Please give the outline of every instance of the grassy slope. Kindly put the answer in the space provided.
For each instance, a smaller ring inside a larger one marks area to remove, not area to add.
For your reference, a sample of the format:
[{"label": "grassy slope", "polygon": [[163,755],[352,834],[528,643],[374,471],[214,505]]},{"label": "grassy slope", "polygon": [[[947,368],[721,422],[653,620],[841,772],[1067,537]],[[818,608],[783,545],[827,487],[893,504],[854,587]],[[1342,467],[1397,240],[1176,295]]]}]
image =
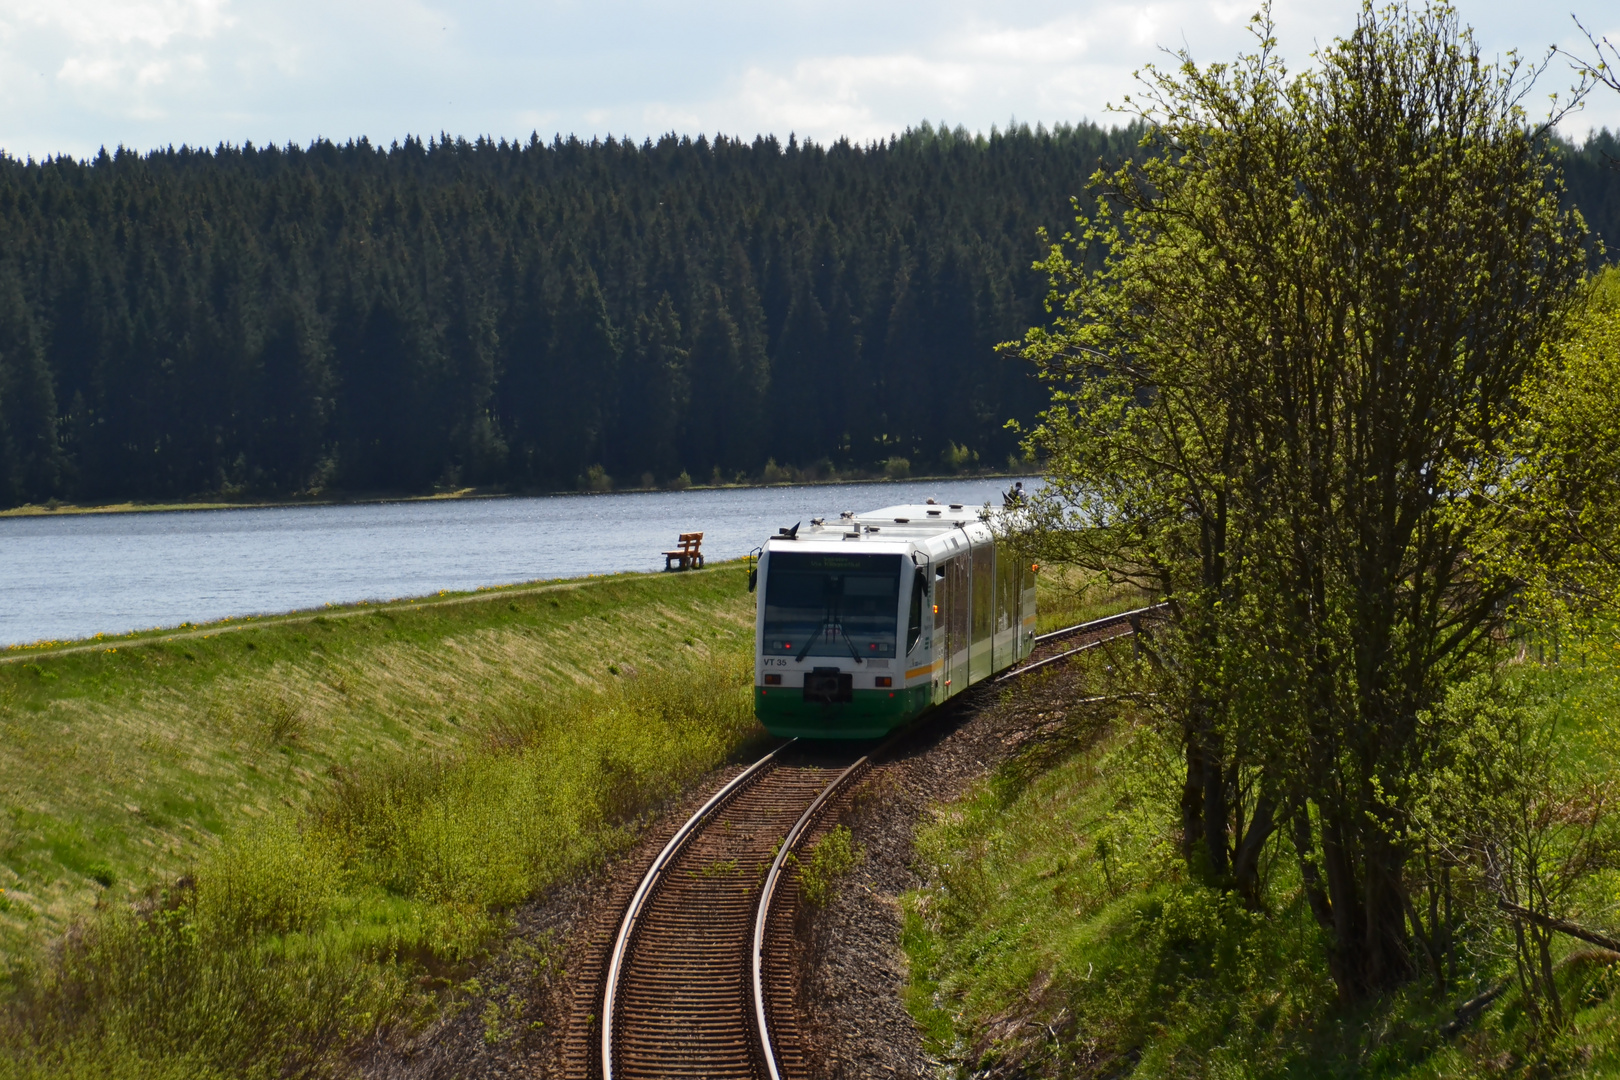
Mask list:
[{"label": "grassy slope", "polygon": [[1067,567],[1048,567],[1037,576],[1037,633],[1044,633],[1151,604],[1154,600],[1132,586],[1107,584],[1093,575]]},{"label": "grassy slope", "polygon": [[[1105,729],[1078,722],[1073,749],[1052,766],[1014,763],[938,815],[918,836],[927,885],[908,898],[905,943],[914,974],[908,1002],[937,1053],[962,1064],[963,1074],[992,1065],[997,1076],[1344,1076],[1427,1077],[1620,1075],[1620,1003],[1611,995],[1618,971],[1578,959],[1564,968],[1565,992],[1580,1005],[1572,1027],[1555,1046],[1531,1051],[1512,990],[1463,1038],[1448,1042],[1437,1034],[1459,1002],[1508,972],[1501,954],[1476,956],[1473,975],[1445,1001],[1416,988],[1350,1013],[1338,1007],[1324,960],[1324,942],[1303,900],[1291,861],[1279,854],[1270,871],[1269,913],[1254,915],[1212,891],[1186,883],[1166,822],[1174,821],[1174,757],[1126,713]],[[1615,777],[1620,770],[1612,753],[1620,680],[1614,667],[1558,672],[1559,716],[1569,754]],[[1589,922],[1612,922],[1617,893],[1611,876],[1597,880],[1585,906]],[[1567,940],[1559,943],[1567,956],[1581,951]]]},{"label": "grassy slope", "polygon": [[132,897],[150,882],[179,873],[232,829],[329,788],[333,771],[361,771],[389,760],[450,755],[488,742],[519,706],[541,689],[600,686],[648,666],[666,667],[684,657],[747,654],[753,606],[736,566],[685,575],[628,576],[492,590],[478,594],[200,627],[183,635],[142,635],[96,643],[91,649],[18,652],[0,666],[0,950],[13,956],[53,937],[101,898]]},{"label": "grassy slope", "polygon": [[[377,605],[363,605],[0,651],[0,952],[14,956],[54,937],[99,901],[134,898],[151,883],[180,874],[231,830],[329,789],[332,774],[414,757],[450,755],[484,742],[526,700],[561,687],[595,688],[647,665],[666,666],[685,657],[747,653],[754,607],[735,566],[682,575],[633,575],[518,586]],[[1136,605],[1137,597],[1081,591],[1066,579],[1051,573],[1040,578],[1042,631]]]}]

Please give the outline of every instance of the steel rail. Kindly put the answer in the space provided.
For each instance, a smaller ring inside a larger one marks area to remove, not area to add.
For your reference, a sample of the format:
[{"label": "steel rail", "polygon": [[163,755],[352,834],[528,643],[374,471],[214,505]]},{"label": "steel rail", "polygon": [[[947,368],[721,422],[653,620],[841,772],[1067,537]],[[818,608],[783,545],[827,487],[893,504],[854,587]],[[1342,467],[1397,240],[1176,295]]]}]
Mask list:
[{"label": "steel rail", "polygon": [[1090,642],[1018,668],[1004,672],[989,681],[999,683],[1036,671],[1085,651],[1095,648],[1122,637],[1130,636],[1134,631],[1127,632]]},{"label": "steel rail", "polygon": [[629,905],[615,940],[605,980],[602,1013],[601,1055],[603,1080],[613,1080],[613,1031],[620,974],[641,912],[664,870],[686,843],[717,809],[758,774],[785,748],[798,740],[791,739],[768,753],[726,784],[689,818],[664,847],[640,883]]},{"label": "steel rail", "polygon": [[766,931],[771,906],[785,863],[821,808],[831,796],[869,763],[880,750],[865,755],[852,764],[822,790],[806,809],[784,839],[765,879],[757,909],[752,947],[752,988],[756,1028],[762,1057],[771,1080],[782,1080],[771,1039],[764,995],[763,964]]},{"label": "steel rail", "polygon": [[1033,640],[1037,644],[1087,632],[1101,630],[1120,623],[1130,623],[1130,629],[1106,638],[1099,639],[1025,665],[1008,670],[992,677],[989,682],[999,683],[1036,671],[1085,651],[1095,648],[1121,637],[1130,636],[1135,633],[1135,626],[1141,618],[1157,614],[1168,606],[1161,603],[1072,626],[1038,636]]},{"label": "steel rail", "polygon": [[1105,627],[1123,621],[1128,621],[1161,612],[1168,608],[1168,603],[1159,603],[1104,617],[1039,635],[1033,639],[1035,645]]}]

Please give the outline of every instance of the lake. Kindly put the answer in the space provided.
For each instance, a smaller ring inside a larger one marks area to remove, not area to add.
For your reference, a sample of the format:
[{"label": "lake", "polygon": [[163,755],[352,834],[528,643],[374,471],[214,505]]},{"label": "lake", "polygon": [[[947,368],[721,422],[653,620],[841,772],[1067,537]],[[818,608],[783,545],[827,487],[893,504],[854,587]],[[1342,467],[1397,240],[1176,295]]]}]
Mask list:
[{"label": "lake", "polygon": [[997,503],[1014,478],[993,478],[667,492],[428,501],[371,504],[0,518],[0,645],[65,639],[370,600],[390,599],[543,579],[660,569],[679,532],[703,531],[703,553],[714,561],[743,556],[783,525],[933,498],[942,503]]}]

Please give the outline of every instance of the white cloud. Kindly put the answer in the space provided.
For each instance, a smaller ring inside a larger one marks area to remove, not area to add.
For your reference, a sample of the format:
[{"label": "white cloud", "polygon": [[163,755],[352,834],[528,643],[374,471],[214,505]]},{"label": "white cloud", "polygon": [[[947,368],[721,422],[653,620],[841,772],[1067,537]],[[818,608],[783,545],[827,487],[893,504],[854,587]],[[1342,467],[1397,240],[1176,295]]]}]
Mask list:
[{"label": "white cloud", "polygon": [[127,3],[116,0],[18,0],[4,7],[17,22],[58,31],[72,50],[138,44],[159,49],[178,37],[209,38],[229,24],[225,0],[158,0],[154,2]]},{"label": "white cloud", "polygon": [[6,27],[0,70],[10,92],[5,95],[13,113],[51,110],[105,116],[139,123],[160,120],[171,111],[174,96],[206,90],[209,64],[205,49],[209,40],[228,30],[232,22],[223,0],[155,0],[123,4],[106,0],[16,0],[0,9],[0,20]]},{"label": "white cloud", "polygon": [[[903,51],[809,56],[787,65],[751,65],[702,107],[668,105],[657,117],[719,116],[723,129],[793,130],[824,141],[844,134],[860,141],[884,137],[924,118],[962,123],[981,130],[1015,115],[1030,122],[1087,119],[1110,122],[1105,106],[1120,103],[1133,86],[1133,72],[1144,63],[1164,61],[1156,29],[1167,18],[1181,25],[1200,14],[1198,6],[1187,3],[1175,9],[1109,3],[1093,5],[1085,14],[1070,13],[1022,25],[980,16],[969,19]],[[1120,41],[1145,42],[1142,48],[1121,49]]]},{"label": "white cloud", "polygon": [[[537,0],[517,6],[508,0],[0,0],[0,145],[14,153],[93,152],[98,145],[286,141],[366,135],[385,143],[411,132],[526,137],[529,131],[650,136],[670,130],[868,139],[886,136],[926,118],[983,130],[1012,116],[1028,121],[1111,120],[1103,108],[1133,90],[1132,72],[1185,45],[1200,62],[1230,58],[1253,43],[1247,24],[1257,0],[1159,0],[1141,5],[1109,0],[935,0],[782,0],[773,6],[738,0],[691,0],[680,6],[649,0]],[[1565,12],[1530,9],[1502,0],[1474,0],[1461,11],[1492,52],[1518,46],[1531,55],[1551,41],[1580,42]],[[1300,68],[1313,49],[1351,26],[1356,0],[1278,0],[1274,8],[1285,57]],[[1599,95],[1566,129],[1620,125],[1620,95]],[[1607,6],[1579,0],[1582,15],[1600,31],[1620,32]]]},{"label": "white cloud", "polygon": [[977,23],[952,36],[945,47],[959,55],[974,57],[997,63],[1034,64],[1075,63],[1085,56],[1096,30],[1101,29],[1100,20],[1089,20],[1076,16],[1068,16],[1036,27],[1004,26],[991,23]]}]

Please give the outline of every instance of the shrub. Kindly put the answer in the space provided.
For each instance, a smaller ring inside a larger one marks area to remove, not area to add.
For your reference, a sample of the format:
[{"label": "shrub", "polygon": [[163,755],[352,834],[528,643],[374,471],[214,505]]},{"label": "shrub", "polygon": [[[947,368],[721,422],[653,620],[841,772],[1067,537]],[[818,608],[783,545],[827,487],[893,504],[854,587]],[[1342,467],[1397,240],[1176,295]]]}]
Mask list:
[{"label": "shrub", "polygon": [[199,927],[227,939],[243,939],[265,933],[281,935],[315,929],[327,918],[342,884],[342,867],[336,851],[322,833],[300,829],[290,815],[276,817],[222,846],[198,868],[195,895],[189,901],[196,906]]},{"label": "shrub", "polygon": [[941,455],[941,463],[949,471],[958,473],[973,469],[978,463],[978,454],[964,445],[960,446],[949,442]]},{"label": "shrub", "polygon": [[381,1018],[403,1014],[409,990],[394,965],[372,964],[329,941],[240,938],[210,922],[191,888],[180,887],[161,897],[156,909],[141,915],[125,910],[104,913],[67,943],[52,967],[45,969],[7,1016],[8,1057],[0,1059],[0,1076],[179,1076],[265,1078],[326,1073],[345,1045],[370,1031]]},{"label": "shrub", "polygon": [[837,895],[837,881],[864,860],[864,849],[853,843],[851,829],[838,824],[816,843],[801,864],[798,879],[802,896],[807,903],[816,908],[826,907]]},{"label": "shrub", "polygon": [[298,743],[306,734],[309,726],[309,719],[303,707],[295,700],[283,692],[265,694],[251,705],[255,716],[256,725],[264,742],[271,747],[291,746]]}]

